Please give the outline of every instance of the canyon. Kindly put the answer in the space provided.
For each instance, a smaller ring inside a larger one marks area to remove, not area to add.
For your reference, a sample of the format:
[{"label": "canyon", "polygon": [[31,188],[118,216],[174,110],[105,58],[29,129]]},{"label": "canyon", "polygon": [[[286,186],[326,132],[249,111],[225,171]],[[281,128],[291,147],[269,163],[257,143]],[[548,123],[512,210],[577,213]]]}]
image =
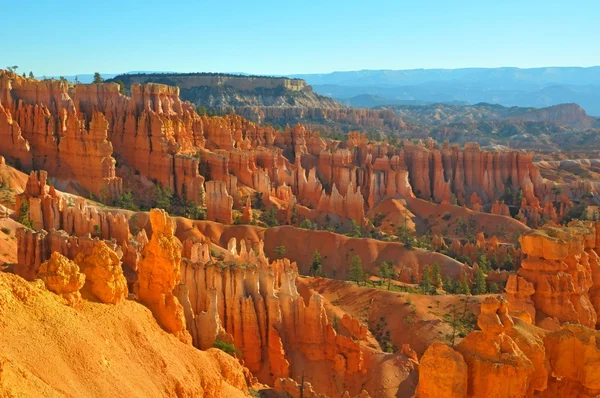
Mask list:
[{"label": "canyon", "polygon": [[[600,394],[600,377],[594,368],[600,354],[597,344],[600,306],[600,222],[593,220],[600,182],[573,174],[566,180],[546,179],[551,163],[539,168],[530,152],[505,149],[491,150],[474,143],[459,145],[427,139],[392,142],[370,140],[365,133],[350,131],[344,140],[329,139],[310,126],[300,124],[279,129],[248,120],[241,115],[207,116],[179,97],[182,87],[131,81],[124,96],[118,83],[70,85],[64,81],[27,79],[8,71],[0,71],[0,189],[3,260],[0,275],[0,338],[0,388],[13,394],[171,396],[245,396],[256,394],[345,397],[514,397],[595,396]],[[282,87],[293,92],[309,90],[292,79]],[[213,84],[246,84],[197,75]],[[469,285],[473,291],[451,291],[460,283]],[[33,344],[16,344],[26,334]],[[384,264],[389,266],[393,276],[386,276]]]},{"label": "canyon", "polygon": [[[129,73],[117,75],[107,81],[119,83],[123,92],[129,92],[132,84],[160,83],[180,87],[181,98],[196,104],[199,112],[224,115],[233,112],[259,124],[268,123],[281,128],[299,123],[320,130],[323,136],[341,139],[350,131],[358,130],[365,131],[373,138],[391,140],[432,137],[441,141],[447,140],[462,145],[475,140],[485,147],[504,146],[548,153],[569,150],[589,150],[590,146],[596,144],[600,121],[588,115],[582,107],[574,103],[559,103],[552,106],[541,105],[536,108],[529,106],[505,106],[478,101],[471,104],[459,101],[396,101],[367,94],[336,102],[327,90],[328,85],[318,87],[317,93],[304,79],[210,73]],[[386,90],[380,86],[371,90]],[[392,91],[399,88],[389,87]]]}]

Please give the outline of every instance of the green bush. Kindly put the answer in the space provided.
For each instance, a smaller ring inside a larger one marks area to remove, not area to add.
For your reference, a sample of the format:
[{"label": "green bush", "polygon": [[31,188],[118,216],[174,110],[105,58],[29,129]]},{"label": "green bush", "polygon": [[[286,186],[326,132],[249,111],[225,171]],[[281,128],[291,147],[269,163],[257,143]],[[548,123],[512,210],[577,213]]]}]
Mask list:
[{"label": "green bush", "polygon": [[29,202],[28,200],[24,200],[21,205],[20,208],[20,213],[19,217],[17,221],[26,227],[30,229],[34,229],[33,224],[33,223],[30,218],[30,211]]},{"label": "green bush", "polygon": [[1,230],[4,234],[9,235],[10,235],[11,231],[10,229],[6,227],[2,227]]},{"label": "green bush", "polygon": [[139,211],[139,207],[134,203],[133,193],[130,191],[125,191],[127,192],[123,192],[114,202],[113,205],[116,207],[134,211]]},{"label": "green bush", "polygon": [[307,219],[304,219],[299,226],[300,228],[307,229],[311,230],[313,226],[311,221]]},{"label": "green bush", "polygon": [[213,345],[213,347],[221,350],[225,352],[230,355],[235,357],[241,354],[240,350],[236,348],[234,344],[221,340],[216,340]]}]

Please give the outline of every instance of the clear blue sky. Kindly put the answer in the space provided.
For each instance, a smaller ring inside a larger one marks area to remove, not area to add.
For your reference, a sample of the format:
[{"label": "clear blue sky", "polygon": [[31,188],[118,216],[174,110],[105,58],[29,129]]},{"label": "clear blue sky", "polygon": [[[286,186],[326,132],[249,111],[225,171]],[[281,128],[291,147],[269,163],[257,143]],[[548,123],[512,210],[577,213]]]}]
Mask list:
[{"label": "clear blue sky", "polygon": [[38,1],[1,0],[3,38],[0,53],[0,68],[18,64],[20,72],[32,70],[37,75],[73,75],[97,71],[111,73],[139,70],[187,72],[191,71],[244,72],[262,74],[321,73],[340,70],[480,67],[514,66],[523,67],[552,66],[585,66],[600,65],[600,0],[468,0],[318,1],[237,1],[204,1],[148,0],[144,1],[112,0],[90,2],[83,0]]}]

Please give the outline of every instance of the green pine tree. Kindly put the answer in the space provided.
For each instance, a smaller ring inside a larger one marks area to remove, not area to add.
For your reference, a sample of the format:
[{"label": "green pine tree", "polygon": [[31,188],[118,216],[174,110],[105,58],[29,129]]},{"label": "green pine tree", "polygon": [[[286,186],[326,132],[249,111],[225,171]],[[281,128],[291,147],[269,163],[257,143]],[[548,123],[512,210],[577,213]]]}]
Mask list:
[{"label": "green pine tree", "polygon": [[472,291],[474,295],[478,295],[485,294],[487,293],[486,278],[484,273],[482,269],[478,268],[475,274]]},{"label": "green pine tree", "polygon": [[358,224],[353,220],[351,220],[351,225],[350,230],[347,234],[347,236],[351,237],[358,238],[362,237],[362,231],[360,225]]},{"label": "green pine tree", "polygon": [[156,198],[155,197],[154,207],[163,209],[169,213],[171,212],[171,208],[173,197],[171,191],[168,187],[164,189],[157,185]]},{"label": "green pine tree", "polygon": [[467,276],[463,273],[457,287],[456,292],[459,294],[467,294],[465,295],[471,294]]},{"label": "green pine tree", "polygon": [[104,80],[100,74],[99,72],[95,72],[93,78],[93,83],[95,84],[102,83]]},{"label": "green pine tree", "polygon": [[382,280],[387,281],[387,290],[390,290],[391,282],[391,280],[394,276],[394,270],[391,264],[385,261],[383,261],[380,266],[379,269],[379,275]]},{"label": "green pine tree", "polygon": [[451,294],[456,293],[456,289],[457,289],[456,285],[450,276],[446,276],[443,280],[443,288],[446,292]]},{"label": "green pine tree", "polygon": [[490,271],[491,266],[490,262],[485,254],[481,254],[478,258],[478,261],[477,261],[480,268],[486,273]]},{"label": "green pine tree", "polygon": [[442,288],[443,283],[442,282],[441,270],[440,266],[437,262],[435,263],[434,263],[432,268],[431,271],[431,279],[434,289],[441,288]]},{"label": "green pine tree", "polygon": [[423,272],[421,280],[419,284],[419,286],[423,294],[430,294],[433,289],[431,267],[428,265],[426,265],[423,270]]},{"label": "green pine tree", "polygon": [[322,274],[322,261],[320,252],[316,249],[313,254],[313,260],[311,265],[310,270],[311,275],[318,276]]},{"label": "green pine tree", "polygon": [[358,284],[356,285],[360,285],[360,282],[364,280],[364,270],[362,266],[362,262],[360,256],[356,255],[355,254],[352,258],[351,262],[350,271],[350,278]]}]

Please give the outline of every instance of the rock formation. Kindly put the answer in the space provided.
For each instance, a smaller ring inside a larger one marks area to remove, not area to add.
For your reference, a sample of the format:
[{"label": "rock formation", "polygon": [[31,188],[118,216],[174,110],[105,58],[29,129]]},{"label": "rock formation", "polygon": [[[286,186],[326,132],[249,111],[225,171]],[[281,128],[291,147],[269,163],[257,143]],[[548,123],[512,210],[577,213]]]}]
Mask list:
[{"label": "rock formation", "polygon": [[[359,343],[336,333],[326,317],[322,296],[313,295],[307,304],[296,290],[295,281],[298,272],[295,265],[284,259],[269,263],[264,254],[261,243],[254,250],[241,241],[238,250],[236,239],[231,239],[225,258],[219,261],[211,257],[207,244],[189,244],[189,259],[182,263],[183,280],[189,292],[190,309],[187,323],[195,345],[204,348],[210,347],[218,339],[230,340],[241,350],[244,363],[261,381],[273,384],[277,378],[298,377],[293,368],[293,358],[300,352],[308,363],[326,361],[343,383],[339,386],[331,379],[327,384],[319,383],[319,389],[329,394],[339,394],[346,390],[356,390],[357,384],[353,379],[361,376],[365,369]],[[307,366],[306,371],[307,381],[317,377]],[[357,327],[348,327],[360,336],[367,332]],[[349,318],[344,324],[354,325]]]},{"label": "rock formation", "polygon": [[101,302],[106,303],[117,304],[126,298],[128,294],[127,283],[121,267],[121,262],[117,254],[103,241],[97,241],[94,246],[90,254],[81,253],[76,256],[74,262],[79,265],[80,269],[86,275],[86,283],[84,287],[86,289]]},{"label": "rock formation", "polygon": [[161,326],[170,333],[174,334],[184,342],[191,342],[190,336],[186,329],[183,308],[173,293],[173,289],[181,280],[180,264],[181,260],[181,243],[174,235],[174,224],[165,211],[160,209],[152,209],[150,213],[150,221],[152,228],[152,236],[147,246],[143,249],[140,262],[138,264],[138,299],[152,311]]},{"label": "rock formation", "polygon": [[[463,356],[468,368],[468,395],[476,397],[521,397],[526,395],[530,386],[530,378],[534,371],[534,366],[530,359],[525,355],[514,341],[506,332],[513,327],[513,321],[508,315],[508,308],[505,302],[490,298],[485,300],[481,307],[481,312],[478,319],[478,325],[481,331],[470,332],[455,349]],[[504,387],[498,390],[499,385]]]},{"label": "rock formation", "polygon": [[419,397],[437,396],[458,397],[524,397],[535,396],[546,397],[565,396],[592,397],[600,393],[600,387],[594,366],[600,353],[598,344],[599,332],[578,324],[568,324],[551,332],[534,326],[518,318],[511,318],[505,301],[488,296],[483,303],[478,321],[481,331],[473,331],[465,337],[455,349],[440,343],[431,344],[421,359],[418,391]]},{"label": "rock formation", "polygon": [[[399,146],[369,142],[365,134],[350,132],[346,141],[336,141],[324,138],[300,124],[278,132],[271,127],[262,127],[237,115],[218,117],[198,116],[191,104],[181,101],[179,88],[153,83],[131,85],[131,97],[122,96],[116,83],[78,85],[69,89],[64,82],[27,79],[3,70],[0,75],[0,134],[9,138],[0,145],[0,155],[6,155],[9,161],[18,161],[25,170],[45,168],[56,187],[76,193],[92,194],[97,198],[110,202],[122,193],[124,184],[147,203],[147,192],[157,185],[200,205],[205,204],[205,189],[209,218],[229,223],[229,197],[233,199],[232,207],[242,211],[241,197],[253,191],[262,193],[264,202],[270,202],[271,191],[288,190],[288,198],[277,205],[287,210],[296,203],[318,212],[338,217],[343,224],[350,220],[365,226],[364,214],[386,198],[415,196],[440,203],[454,200],[475,209],[508,216],[511,212],[503,201],[507,193],[522,193],[523,204],[511,204],[524,222],[537,227],[543,218],[558,219],[571,204],[568,198],[585,194],[578,185],[562,185],[567,203],[554,205],[551,192],[555,184],[542,178],[530,154],[519,152],[493,152],[481,150],[477,144],[467,143],[463,149],[447,144],[439,145],[431,139],[415,143],[406,140]],[[375,110],[357,110],[366,121]],[[319,218],[313,213],[309,219]]]},{"label": "rock formation", "polygon": [[71,306],[77,305],[81,300],[81,296],[80,289],[84,286],[85,282],[86,276],[80,272],[78,265],[57,252],[53,252],[51,258],[40,265],[39,276],[44,282],[47,288],[54,293],[62,297]]},{"label": "rock formation", "polygon": [[461,354],[443,343],[438,342],[434,342],[425,352],[420,362],[418,393],[419,398],[435,398],[439,397],[458,398],[462,398],[467,396],[467,383],[468,371],[466,362]]},{"label": "rock formation", "polygon": [[516,275],[510,276],[507,286],[508,298],[516,311],[526,311],[534,323],[542,322],[546,317],[554,318],[560,322],[574,322],[591,327],[596,326],[598,308],[596,281],[600,272],[600,264],[596,250],[597,244],[596,225],[589,222],[572,222],[566,227],[548,225],[521,236],[519,240],[523,251],[527,257],[521,263],[521,267]]}]

